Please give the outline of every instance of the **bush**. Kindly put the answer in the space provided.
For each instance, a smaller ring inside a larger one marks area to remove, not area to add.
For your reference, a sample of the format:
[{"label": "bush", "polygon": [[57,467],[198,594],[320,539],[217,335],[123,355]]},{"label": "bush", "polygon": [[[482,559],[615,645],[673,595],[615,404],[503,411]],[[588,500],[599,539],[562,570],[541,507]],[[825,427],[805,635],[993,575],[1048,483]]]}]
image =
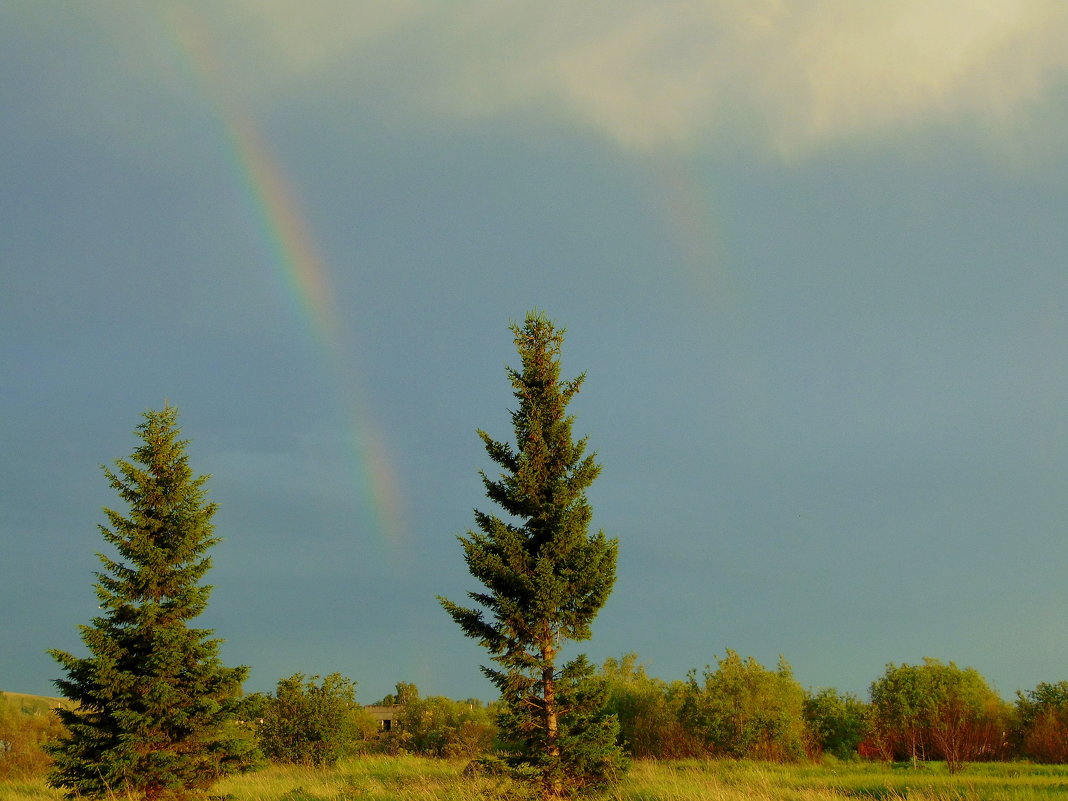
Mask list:
[{"label": "bush", "polygon": [[856,757],[867,730],[867,705],[850,693],[839,694],[834,688],[824,688],[813,694],[807,694],[804,703],[804,716],[807,729],[808,754],[814,758],[827,753],[838,759],[848,759]]},{"label": "bush", "polygon": [[944,759],[952,773],[968,761],[1002,758],[1008,752],[1004,734],[1009,728],[1009,708],[974,668],[961,669],[951,662],[947,664],[927,657],[922,665],[888,665],[883,676],[871,685],[871,717],[873,736],[886,757],[907,758],[915,761],[932,757]]},{"label": "bush", "polygon": [[805,757],[805,728],[803,716],[804,691],[794,678],[789,664],[781,657],[776,671],[767,670],[751,657],[744,661],[737,653],[728,649],[715,671],[706,667],[703,684],[699,684],[694,673],[690,673],[688,696],[684,712],[689,728],[701,738],[711,755],[774,761],[795,761]]},{"label": "bush", "polygon": [[47,701],[40,699],[16,698],[0,693],[0,751],[0,780],[21,779],[44,775],[51,763],[51,759],[42,748],[44,744],[61,736],[65,729]]},{"label": "bush", "polygon": [[679,680],[669,684],[660,679],[648,676],[644,667],[637,662],[637,654],[629,653],[618,659],[610,658],[605,661],[600,672],[608,688],[606,711],[618,718],[620,729],[620,744],[635,758],[681,759],[699,756],[703,753],[701,742],[682,724],[681,715],[687,692],[687,685]]},{"label": "bush", "polygon": [[339,760],[356,752],[375,726],[355,700],[355,682],[335,672],[321,679],[318,675],[307,678],[301,672],[278,682],[275,694],[250,696],[245,702],[246,716],[258,719],[256,729],[259,746],[268,759],[284,763],[332,767]]},{"label": "bush", "polygon": [[1062,681],[1055,684],[1040,683],[1035,690],[1017,694],[1016,710],[1017,716],[1016,739],[1023,755],[1037,762],[1048,763],[1068,763],[1068,682]]},{"label": "bush", "polygon": [[403,705],[397,723],[397,731],[388,734],[391,750],[403,750],[421,756],[474,758],[492,749],[497,730],[490,710],[476,698],[458,702],[438,695],[420,699],[417,692],[414,697],[409,697]]}]

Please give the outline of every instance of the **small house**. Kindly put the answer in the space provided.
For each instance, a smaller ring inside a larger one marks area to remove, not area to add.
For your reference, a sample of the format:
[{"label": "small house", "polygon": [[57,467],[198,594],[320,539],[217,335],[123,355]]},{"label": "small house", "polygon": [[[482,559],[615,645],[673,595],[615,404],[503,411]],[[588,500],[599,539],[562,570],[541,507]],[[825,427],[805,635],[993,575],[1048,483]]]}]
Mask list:
[{"label": "small house", "polygon": [[365,706],[364,709],[378,723],[379,731],[384,732],[388,732],[392,731],[396,728],[402,706],[398,704],[391,705],[377,705]]}]

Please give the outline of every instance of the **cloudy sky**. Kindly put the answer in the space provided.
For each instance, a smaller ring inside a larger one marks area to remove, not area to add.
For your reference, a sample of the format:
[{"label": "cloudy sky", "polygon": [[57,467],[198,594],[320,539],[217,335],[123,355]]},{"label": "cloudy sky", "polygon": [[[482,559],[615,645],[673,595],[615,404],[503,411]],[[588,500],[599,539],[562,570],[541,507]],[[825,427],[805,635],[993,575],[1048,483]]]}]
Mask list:
[{"label": "cloudy sky", "polygon": [[675,680],[732,649],[772,666],[784,654],[802,685],[865,693],[886,665],[934,657],[979,669],[1004,695],[1068,677],[1068,423],[1068,7],[1058,0],[593,2],[291,1],[65,3],[17,0],[0,4],[0,442],[0,689],[49,694],[58,671],[45,649],[79,650],[78,627],[97,612],[92,586],[104,507],[118,505],[99,468],[131,453],[142,411],[178,406],[192,464],[219,505],[211,608],[200,621],[225,639],[224,661],[253,666],[248,689],[269,690],[283,675],[342,672],[368,703],[408,680],[430,695],[493,697],[478,669],[485,653],[461,635],[434,599],[475,590],[456,539],[488,505],[477,472],[491,467],[474,430],[508,439],[512,399],[504,370],[516,361],[508,325],[537,306],[565,328],[564,375],[588,374],[572,409],[604,468],[590,492],[595,526],[620,540],[618,583],[583,649],[596,661],[635,650],[653,675]]}]

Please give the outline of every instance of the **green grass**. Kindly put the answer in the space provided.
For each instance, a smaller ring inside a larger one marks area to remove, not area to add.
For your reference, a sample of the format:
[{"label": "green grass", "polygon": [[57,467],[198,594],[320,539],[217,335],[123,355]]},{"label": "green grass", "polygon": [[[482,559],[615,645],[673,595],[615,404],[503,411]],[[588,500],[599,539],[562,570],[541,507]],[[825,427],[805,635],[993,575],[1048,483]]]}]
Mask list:
[{"label": "green grass", "polygon": [[464,762],[403,756],[399,757],[369,756],[347,760],[333,770],[275,766],[253,774],[229,779],[217,785],[211,793],[236,801],[432,801],[464,801],[468,799],[493,799],[501,797],[504,788],[501,781],[487,778],[473,779],[462,776]]},{"label": "green grass", "polygon": [[[763,763],[695,760],[675,762],[637,762],[620,786],[602,801],[842,801],[878,799],[889,801],[1043,801],[1068,798],[1068,766],[1043,766],[1024,763],[995,763],[970,765],[961,773],[951,776],[942,764],[934,763],[916,768],[871,763],[830,761],[822,765],[783,765]],[[465,762],[408,757],[369,756],[348,760],[331,770],[278,766],[222,781],[211,790],[212,797],[229,801],[481,801],[515,796],[505,781],[487,777],[471,779],[462,775]],[[42,780],[0,782],[0,798],[4,801],[60,801],[62,794],[46,787]]]},{"label": "green grass", "polygon": [[693,762],[637,763],[624,785],[612,795],[621,801],[694,801],[698,799],[804,801],[816,799],[911,799],[918,801],[1031,801],[1039,799],[1068,798],[1068,766],[1036,766],[1020,763],[971,765],[958,775],[951,775],[940,762],[915,768],[874,763],[832,762],[822,765],[784,765],[747,762]]},{"label": "green grass", "polygon": [[36,714],[48,714],[53,709],[61,706],[70,708],[74,705],[67,699],[0,691],[0,700],[8,711],[14,713],[35,715]]}]

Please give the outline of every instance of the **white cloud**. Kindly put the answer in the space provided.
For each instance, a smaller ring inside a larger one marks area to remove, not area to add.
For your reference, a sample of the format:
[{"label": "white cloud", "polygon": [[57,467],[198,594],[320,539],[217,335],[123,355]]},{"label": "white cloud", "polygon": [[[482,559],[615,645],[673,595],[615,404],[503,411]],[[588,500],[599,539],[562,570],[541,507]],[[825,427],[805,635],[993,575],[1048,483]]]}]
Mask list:
[{"label": "white cloud", "polygon": [[317,3],[294,5],[245,2],[243,11],[293,70],[323,73],[355,51],[388,37],[394,48],[383,50],[419,76],[402,100],[436,112],[477,119],[533,108],[552,117],[563,115],[599,131],[627,149],[645,150],[724,137],[756,143],[790,156],[847,137],[962,119],[1006,133],[1068,71],[1068,6],[1058,0],[977,0],[857,2],[853,0],[678,0],[656,3],[619,1],[577,4],[566,0],[543,0],[502,4],[493,0],[461,3]]},{"label": "white cloud", "polygon": [[[195,18],[210,35],[235,97],[251,105],[284,102],[295,93],[313,89],[346,100],[372,90],[407,121],[441,116],[474,120],[517,114],[555,124],[581,124],[634,151],[733,143],[793,157],[852,137],[878,136],[929,124],[968,127],[980,137],[1005,140],[1037,123],[1052,88],[1064,85],[1068,70],[1068,5],[1059,0],[744,0],[603,0],[578,4],[567,0],[498,1],[378,0],[235,0],[227,3],[172,4],[152,30],[164,31],[182,16]],[[145,58],[144,31],[123,30],[146,18],[111,4],[95,16],[139,67],[129,81],[168,86],[167,77],[152,72],[174,70],[173,58]]]},{"label": "white cloud", "polygon": [[1058,42],[1068,31],[1068,16],[1058,4],[967,0],[954,3],[919,2],[874,3],[866,4],[827,2],[812,7],[815,11],[786,26],[778,38],[786,57],[769,76],[771,87],[762,101],[777,125],[779,141],[786,146],[814,144],[837,137],[911,125],[924,120],[944,121],[960,115],[991,125],[1003,125],[1041,95],[1051,80],[1064,77],[1068,53]]},{"label": "white cloud", "polygon": [[492,114],[517,102],[517,92],[561,102],[571,114],[607,134],[625,148],[643,149],[725,135],[760,141],[788,154],[847,137],[965,116],[991,126],[1007,126],[1057,80],[1063,80],[1068,63],[1068,8],[1061,3],[963,0],[951,3],[902,0],[868,3],[840,0],[788,3],[754,0],[715,3],[681,0],[668,4],[612,4],[597,19],[575,17],[570,4],[540,5],[538,15],[555,17],[551,30],[567,30],[566,35],[545,35],[545,26],[534,25],[517,53],[494,64],[493,51],[474,29],[468,42],[454,46],[457,53],[490,54],[491,61],[464,73],[467,84],[456,87],[455,107],[462,112]]}]

